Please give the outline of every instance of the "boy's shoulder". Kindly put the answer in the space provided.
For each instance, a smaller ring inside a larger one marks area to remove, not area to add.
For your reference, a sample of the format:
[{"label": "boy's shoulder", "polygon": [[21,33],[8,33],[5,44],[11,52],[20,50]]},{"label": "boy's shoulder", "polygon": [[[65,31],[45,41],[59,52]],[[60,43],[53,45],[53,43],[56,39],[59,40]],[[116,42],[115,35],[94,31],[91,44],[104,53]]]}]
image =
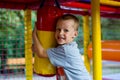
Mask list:
[{"label": "boy's shoulder", "polygon": [[66,47],[69,46],[67,47],[72,47],[77,46],[77,43],[75,42],[70,42],[72,43],[65,44],[62,46]]},{"label": "boy's shoulder", "polygon": [[70,51],[74,49],[78,49],[76,48],[78,47],[76,42],[72,42],[68,44],[65,44],[58,47],[61,48],[65,50],[69,50]]}]

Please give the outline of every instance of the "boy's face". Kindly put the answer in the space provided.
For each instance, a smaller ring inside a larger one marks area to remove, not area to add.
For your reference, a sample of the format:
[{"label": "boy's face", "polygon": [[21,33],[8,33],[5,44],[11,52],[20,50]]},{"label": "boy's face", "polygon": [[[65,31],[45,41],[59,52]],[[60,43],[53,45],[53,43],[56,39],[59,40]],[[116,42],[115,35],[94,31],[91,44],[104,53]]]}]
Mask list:
[{"label": "boy's face", "polygon": [[75,29],[74,26],[76,25],[74,21],[70,19],[71,20],[59,20],[57,23],[56,28],[55,37],[57,41],[58,44],[67,44],[73,41],[75,37],[76,37],[78,33]]}]

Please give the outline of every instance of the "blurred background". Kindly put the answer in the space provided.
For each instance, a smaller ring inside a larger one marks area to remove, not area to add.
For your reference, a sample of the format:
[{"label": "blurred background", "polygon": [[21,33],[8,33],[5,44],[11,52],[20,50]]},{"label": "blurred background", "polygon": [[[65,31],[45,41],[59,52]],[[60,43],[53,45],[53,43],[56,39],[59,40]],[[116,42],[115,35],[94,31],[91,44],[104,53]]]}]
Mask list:
[{"label": "blurred background", "polygon": [[[2,78],[7,76],[9,77],[10,75],[19,76],[20,74],[24,76],[25,76],[25,58],[24,60],[25,55],[25,51],[24,44],[25,46],[24,39],[25,38],[24,35],[25,30],[24,25],[24,11],[20,10],[19,12],[19,10],[1,9],[0,10],[0,80],[2,80]],[[103,16],[101,19],[102,34],[101,32],[102,38],[102,40],[120,40],[120,19],[104,18]],[[112,77],[113,79],[113,75],[117,75],[120,74],[120,62],[110,61],[103,60],[103,77],[108,78]],[[83,21],[82,16],[75,15],[80,19],[79,36],[75,39],[77,42],[79,46],[80,52],[83,56],[84,51],[83,48],[84,47],[83,44]],[[34,28],[36,20],[36,11],[32,11],[32,28]],[[90,43],[92,39],[92,33],[89,34],[91,34],[90,39]],[[119,78],[114,76],[115,77],[114,80],[116,80]],[[90,33],[91,31],[91,25],[88,25],[90,26]],[[91,24],[91,18],[89,18],[90,20],[90,24]],[[92,65],[92,60],[91,63]],[[91,67],[92,69],[92,66]],[[91,72],[92,74],[92,71]]]}]

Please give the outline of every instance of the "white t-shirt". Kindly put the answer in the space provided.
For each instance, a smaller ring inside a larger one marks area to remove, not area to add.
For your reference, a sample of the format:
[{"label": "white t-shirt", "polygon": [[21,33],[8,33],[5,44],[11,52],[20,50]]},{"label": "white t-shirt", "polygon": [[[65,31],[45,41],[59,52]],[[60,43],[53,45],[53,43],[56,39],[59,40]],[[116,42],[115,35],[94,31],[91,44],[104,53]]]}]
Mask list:
[{"label": "white t-shirt", "polygon": [[80,53],[76,42],[71,42],[73,43],[61,45],[56,48],[52,48],[47,50],[47,53],[49,58],[51,62],[54,66],[58,66],[63,67],[65,73],[67,78],[67,80],[91,80],[90,76],[86,69],[84,65],[84,63],[81,57],[81,54]]}]

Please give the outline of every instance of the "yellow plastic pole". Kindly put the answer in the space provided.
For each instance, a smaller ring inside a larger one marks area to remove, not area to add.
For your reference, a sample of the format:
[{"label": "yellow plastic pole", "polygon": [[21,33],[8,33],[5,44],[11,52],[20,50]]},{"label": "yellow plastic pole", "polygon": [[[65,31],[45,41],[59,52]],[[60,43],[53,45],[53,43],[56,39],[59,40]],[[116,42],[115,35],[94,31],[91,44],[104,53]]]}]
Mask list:
[{"label": "yellow plastic pole", "polygon": [[90,16],[87,15],[83,16],[83,25],[84,39],[84,62],[86,67],[89,72],[90,72],[90,60],[89,60],[87,51],[90,39],[90,35],[89,26],[89,17]]},{"label": "yellow plastic pole", "polygon": [[33,72],[33,71],[32,68],[33,70],[32,63],[32,53],[31,49],[32,43],[32,31],[31,18],[31,10],[25,10],[24,14],[24,18],[25,30],[25,59],[26,73],[26,80],[32,80]]},{"label": "yellow plastic pole", "polygon": [[120,2],[111,0],[100,0],[100,3],[103,4],[112,6],[116,6],[120,7]]},{"label": "yellow plastic pole", "polygon": [[92,43],[93,47],[92,45],[93,51],[92,49],[93,61],[93,80],[102,80],[102,65],[101,50],[101,33],[100,18],[100,1],[98,0],[93,0],[91,1],[91,5],[92,13],[91,11],[92,21]]}]

